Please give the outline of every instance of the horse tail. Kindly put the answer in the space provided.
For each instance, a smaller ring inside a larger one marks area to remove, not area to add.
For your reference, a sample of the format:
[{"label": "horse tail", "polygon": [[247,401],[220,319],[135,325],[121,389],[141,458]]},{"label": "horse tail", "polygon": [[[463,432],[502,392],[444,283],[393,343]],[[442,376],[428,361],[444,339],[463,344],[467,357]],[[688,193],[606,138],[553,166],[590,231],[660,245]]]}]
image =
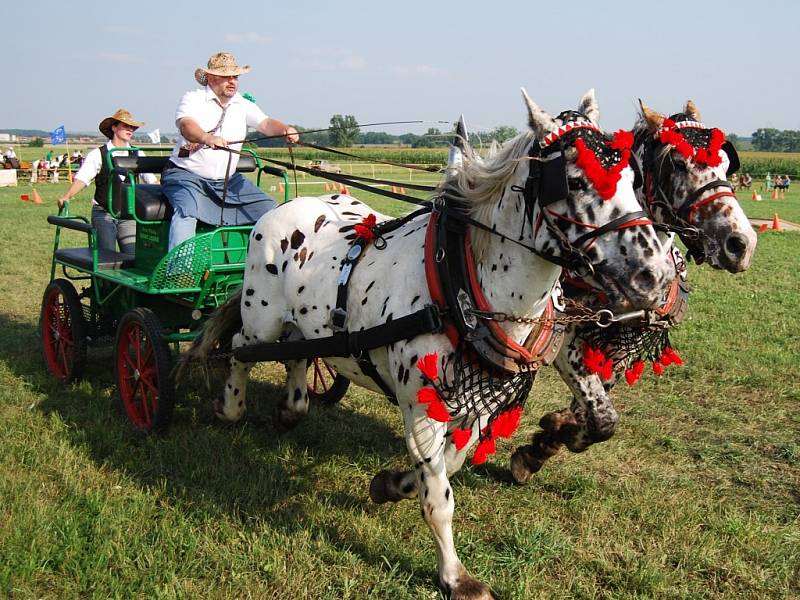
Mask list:
[{"label": "horse tail", "polygon": [[232,296],[211,315],[204,325],[199,335],[195,338],[190,347],[179,359],[175,377],[176,381],[182,381],[187,369],[196,366],[202,369],[208,385],[208,367],[213,353],[222,353],[225,357],[231,350],[233,336],[241,330],[243,324],[240,311],[241,295],[241,290]]}]

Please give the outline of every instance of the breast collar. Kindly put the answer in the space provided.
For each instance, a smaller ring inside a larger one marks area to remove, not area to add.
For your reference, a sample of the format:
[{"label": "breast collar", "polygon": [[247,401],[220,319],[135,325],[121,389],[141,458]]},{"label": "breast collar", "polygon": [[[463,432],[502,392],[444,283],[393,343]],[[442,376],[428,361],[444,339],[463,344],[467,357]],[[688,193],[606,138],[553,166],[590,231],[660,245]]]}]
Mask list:
[{"label": "breast collar", "polygon": [[534,370],[551,363],[559,352],[563,340],[565,325],[554,321],[557,311],[551,297],[542,315],[544,321],[533,329],[524,344],[519,344],[504,331],[497,321],[475,317],[471,310],[492,311],[478,281],[467,223],[463,220],[449,217],[450,211],[433,210],[430,218],[425,238],[425,266],[427,283],[432,298],[445,316],[444,331],[455,348],[466,343],[473,351],[476,358],[484,367],[510,373]]}]

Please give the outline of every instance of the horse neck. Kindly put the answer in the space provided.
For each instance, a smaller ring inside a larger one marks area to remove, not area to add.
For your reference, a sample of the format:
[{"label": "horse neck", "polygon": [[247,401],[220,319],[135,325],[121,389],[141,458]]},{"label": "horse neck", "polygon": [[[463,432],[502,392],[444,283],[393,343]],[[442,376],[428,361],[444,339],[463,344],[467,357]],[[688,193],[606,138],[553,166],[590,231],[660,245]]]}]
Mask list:
[{"label": "horse neck", "polygon": [[[518,244],[471,226],[471,235],[478,282],[493,311],[528,317],[538,317],[545,308],[551,293],[561,274],[561,268]],[[531,225],[525,215],[525,202],[522,193],[511,189],[524,186],[528,166],[524,166],[496,198],[473,212],[473,218],[507,237],[527,246],[532,246],[534,242]],[[526,336],[532,327],[504,323],[506,331],[515,336]]]}]

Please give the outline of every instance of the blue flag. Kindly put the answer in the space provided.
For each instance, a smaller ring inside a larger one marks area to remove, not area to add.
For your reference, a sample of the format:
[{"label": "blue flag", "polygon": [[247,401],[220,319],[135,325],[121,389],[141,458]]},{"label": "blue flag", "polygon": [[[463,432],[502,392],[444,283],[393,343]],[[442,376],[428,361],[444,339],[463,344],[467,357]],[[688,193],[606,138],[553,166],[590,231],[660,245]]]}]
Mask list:
[{"label": "blue flag", "polygon": [[66,142],[66,135],[65,128],[63,125],[50,132],[51,144],[54,145],[61,144]]}]

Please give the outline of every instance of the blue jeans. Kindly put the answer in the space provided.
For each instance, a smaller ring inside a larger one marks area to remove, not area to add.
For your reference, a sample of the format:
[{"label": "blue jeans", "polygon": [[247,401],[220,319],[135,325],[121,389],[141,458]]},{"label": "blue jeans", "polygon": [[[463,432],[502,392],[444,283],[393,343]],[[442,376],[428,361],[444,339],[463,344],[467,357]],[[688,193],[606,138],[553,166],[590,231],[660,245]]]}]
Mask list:
[{"label": "blue jeans", "polygon": [[162,173],[161,183],[162,189],[173,209],[169,238],[169,250],[195,235],[197,221],[215,225],[242,225],[253,224],[264,214],[277,206],[276,202],[238,172],[229,177],[226,190],[225,180],[205,179],[189,171],[178,168],[169,168]]},{"label": "blue jeans", "polygon": [[132,255],[135,253],[136,223],[134,220],[130,219],[121,220],[113,218],[109,213],[99,206],[94,204],[91,215],[91,222],[96,231],[98,247],[101,250],[117,251],[117,242],[121,252]]}]

